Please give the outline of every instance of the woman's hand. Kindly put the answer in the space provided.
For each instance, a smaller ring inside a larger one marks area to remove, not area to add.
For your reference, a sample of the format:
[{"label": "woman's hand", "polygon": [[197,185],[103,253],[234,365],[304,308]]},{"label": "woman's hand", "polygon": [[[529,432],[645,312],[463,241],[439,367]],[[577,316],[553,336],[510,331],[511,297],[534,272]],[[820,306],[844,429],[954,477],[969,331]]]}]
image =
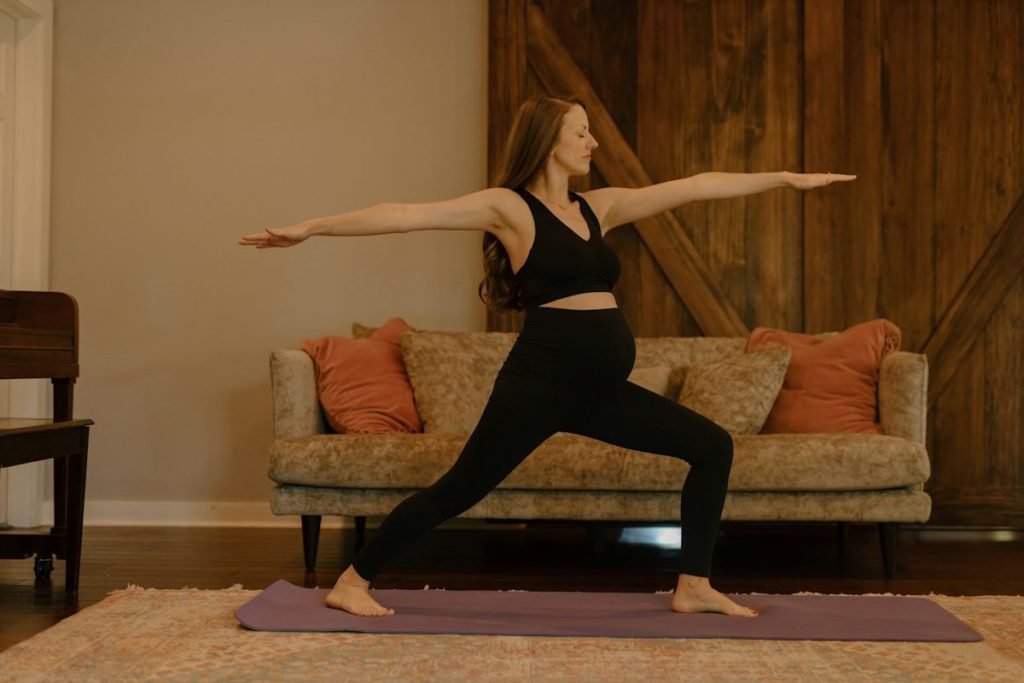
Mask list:
[{"label": "woman's hand", "polygon": [[789,172],[785,175],[791,187],[801,190],[807,190],[812,189],[830,184],[834,182],[848,182],[853,180],[858,176],[852,175],[825,173],[806,174]]},{"label": "woman's hand", "polygon": [[265,228],[265,232],[245,235],[239,240],[239,245],[255,245],[258,249],[272,247],[289,247],[299,244],[313,234],[312,225],[309,221],[282,228]]}]

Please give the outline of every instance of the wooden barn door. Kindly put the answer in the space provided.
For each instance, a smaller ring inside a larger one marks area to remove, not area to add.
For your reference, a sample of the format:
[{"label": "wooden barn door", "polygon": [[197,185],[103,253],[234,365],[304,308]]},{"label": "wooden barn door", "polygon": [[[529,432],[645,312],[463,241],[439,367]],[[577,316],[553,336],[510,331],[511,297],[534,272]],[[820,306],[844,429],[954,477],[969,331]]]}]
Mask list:
[{"label": "wooden barn door", "polygon": [[[877,317],[889,318],[903,330],[903,349],[927,354],[930,367],[928,448],[934,472],[926,488],[934,500],[932,524],[1024,525],[1024,4],[1015,0],[950,1],[910,0],[490,0],[490,168],[493,172],[517,106],[531,93],[577,94],[585,100],[592,129],[599,143],[589,177],[571,179],[573,191],[606,186],[637,187],[705,172],[822,171],[856,173],[858,181],[805,193],[779,189],[743,198],[691,204],[610,233],[607,238],[623,265],[614,293],[636,336],[745,336],[757,325],[811,333],[841,329]],[[488,314],[488,330],[519,330],[522,314]]]}]

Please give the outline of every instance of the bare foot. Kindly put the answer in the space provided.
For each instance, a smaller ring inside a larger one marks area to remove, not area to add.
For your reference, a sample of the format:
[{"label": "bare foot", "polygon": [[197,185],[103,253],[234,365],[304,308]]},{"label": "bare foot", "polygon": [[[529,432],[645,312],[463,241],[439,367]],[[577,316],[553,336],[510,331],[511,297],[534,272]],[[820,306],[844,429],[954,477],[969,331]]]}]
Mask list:
[{"label": "bare foot", "polygon": [[676,591],[671,604],[672,610],[683,613],[714,612],[735,616],[757,617],[759,613],[754,609],[739,605],[726,596],[711,587],[708,579],[703,577],[693,577],[686,575],[680,575]]},{"label": "bare foot", "polygon": [[358,616],[390,616],[395,614],[394,610],[381,605],[370,596],[368,590],[369,582],[364,580],[355,571],[351,565],[338,579],[334,587],[326,597],[326,604],[330,607],[340,609]]}]

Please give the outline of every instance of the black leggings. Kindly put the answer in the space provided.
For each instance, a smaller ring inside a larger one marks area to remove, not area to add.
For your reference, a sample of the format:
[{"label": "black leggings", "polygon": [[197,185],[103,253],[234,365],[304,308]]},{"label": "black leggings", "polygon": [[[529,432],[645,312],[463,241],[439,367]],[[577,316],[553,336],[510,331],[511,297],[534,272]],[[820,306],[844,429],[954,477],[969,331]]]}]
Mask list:
[{"label": "black leggings", "polygon": [[366,580],[371,580],[393,559],[409,550],[428,530],[476,505],[518,466],[537,446],[558,431],[583,435],[625,448],[683,459],[691,465],[681,491],[680,518],[682,541],[678,572],[708,578],[733,458],[733,443],[730,433],[709,419],[668,398],[627,381],[635,359],[635,340],[619,308],[584,310],[536,307],[527,309],[523,328],[498,374],[485,409],[453,466],[429,487],[420,490],[396,506],[353,560],[354,569]]}]

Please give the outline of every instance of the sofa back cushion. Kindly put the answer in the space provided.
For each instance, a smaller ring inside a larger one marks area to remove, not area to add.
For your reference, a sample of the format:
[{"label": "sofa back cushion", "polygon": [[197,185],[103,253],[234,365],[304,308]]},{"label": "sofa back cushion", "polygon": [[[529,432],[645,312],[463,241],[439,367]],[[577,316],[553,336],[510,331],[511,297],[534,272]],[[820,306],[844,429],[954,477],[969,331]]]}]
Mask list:
[{"label": "sofa back cushion", "polygon": [[877,389],[881,364],[885,356],[899,348],[902,334],[896,325],[886,319],[875,319],[852,327],[829,338],[761,327],[755,329],[748,338],[747,350],[751,351],[781,345],[790,347],[792,354],[783,385],[761,433],[817,432],[879,434]]},{"label": "sofa back cushion", "polygon": [[501,365],[511,350],[517,335],[512,332],[486,332],[408,331],[400,336],[401,352],[413,391],[416,407],[426,433],[470,433],[481,416]]},{"label": "sofa back cushion", "polygon": [[678,402],[708,418],[733,434],[755,435],[760,432],[774,404],[785,378],[791,352],[787,346],[776,346],[709,362],[694,364],[688,368],[683,388],[678,397]]},{"label": "sofa back cushion", "polygon": [[684,383],[688,367],[695,364],[711,362],[737,356],[743,354],[746,339],[742,337],[639,337],[635,338],[636,348],[636,356],[634,367],[639,368],[666,366],[671,369],[665,396],[676,399]]},{"label": "sofa back cushion", "polygon": [[[517,336],[515,332],[474,332],[410,331],[401,335],[400,341],[404,362],[414,394],[415,402],[425,433],[471,433],[480,419],[501,366],[511,350]],[[667,395],[672,368],[668,366],[635,367],[628,380],[662,395]]]},{"label": "sofa back cushion", "polygon": [[[414,396],[415,406],[425,432],[470,433],[480,418],[500,367],[515,342],[518,332],[471,332],[431,331],[412,328],[400,337],[402,358]],[[744,337],[668,337],[636,337],[636,359],[628,380],[674,400],[680,396],[689,367],[743,356],[748,340]],[[355,322],[352,326],[352,336],[357,339],[370,336],[377,327]],[[813,339],[828,339],[838,336],[838,331],[809,335]]]}]

